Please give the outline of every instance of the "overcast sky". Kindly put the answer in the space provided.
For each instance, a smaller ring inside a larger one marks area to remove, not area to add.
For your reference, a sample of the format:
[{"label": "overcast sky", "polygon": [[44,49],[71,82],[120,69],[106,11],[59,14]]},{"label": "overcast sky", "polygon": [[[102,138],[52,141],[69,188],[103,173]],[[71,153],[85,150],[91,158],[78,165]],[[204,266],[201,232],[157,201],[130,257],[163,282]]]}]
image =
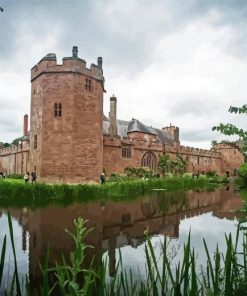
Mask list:
[{"label": "overcast sky", "polygon": [[102,0],[41,0],[0,0],[0,4],[4,9],[0,16],[0,141],[7,142],[23,134],[23,115],[30,112],[30,70],[45,54],[55,52],[60,62],[63,56],[70,56],[72,45],[79,46],[79,56],[87,61],[88,65],[96,62],[98,56],[102,56],[107,93],[104,98],[104,112],[108,116],[109,108],[109,97],[114,93],[118,100],[118,118],[128,120],[136,118],[148,125],[160,128],[172,124],[179,126],[181,144],[205,148],[210,148],[210,141],[214,139],[219,140],[225,138],[210,129],[221,122],[230,122],[245,127],[244,118],[227,112],[230,105],[239,106],[247,103],[247,0]]}]

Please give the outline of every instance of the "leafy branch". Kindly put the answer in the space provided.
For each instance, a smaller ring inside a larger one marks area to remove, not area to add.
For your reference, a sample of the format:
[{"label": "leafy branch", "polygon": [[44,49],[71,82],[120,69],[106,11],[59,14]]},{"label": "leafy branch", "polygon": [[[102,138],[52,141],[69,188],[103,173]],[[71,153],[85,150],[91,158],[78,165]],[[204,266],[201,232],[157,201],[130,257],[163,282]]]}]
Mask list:
[{"label": "leafy branch", "polygon": [[[247,151],[247,131],[234,125],[229,123],[225,124],[221,123],[217,126],[215,126],[211,129],[214,131],[218,131],[223,134],[228,136],[235,135],[239,136],[240,140],[242,140],[244,145],[243,149],[241,150],[246,151]],[[241,107],[230,106],[229,110],[227,110],[231,113],[240,114],[246,114],[247,112],[247,105],[244,105]]]}]

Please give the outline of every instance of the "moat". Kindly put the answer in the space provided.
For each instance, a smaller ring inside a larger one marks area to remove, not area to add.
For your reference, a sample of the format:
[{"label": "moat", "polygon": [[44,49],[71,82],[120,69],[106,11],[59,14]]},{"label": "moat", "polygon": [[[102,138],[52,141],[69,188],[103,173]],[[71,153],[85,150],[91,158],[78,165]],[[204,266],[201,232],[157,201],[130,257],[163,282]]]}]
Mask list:
[{"label": "moat", "polygon": [[[65,228],[73,232],[74,228],[73,220],[79,216],[88,221],[86,225],[94,230],[87,237],[86,242],[95,247],[88,250],[86,260],[88,265],[93,255],[95,260],[108,259],[109,275],[114,273],[119,256],[118,249],[121,250],[124,266],[133,269],[134,277],[145,277],[145,253],[144,249],[145,241],[144,230],[148,230],[156,255],[161,256],[159,244],[166,236],[169,242],[169,251],[175,264],[181,255],[183,243],[187,240],[190,230],[192,245],[198,255],[197,261],[199,265],[205,263],[206,258],[202,238],[206,239],[209,250],[212,255],[218,243],[220,250],[224,252],[226,248],[225,241],[225,233],[232,233],[235,238],[238,220],[242,214],[236,211],[242,207],[242,200],[233,188],[227,187],[212,191],[203,191],[199,190],[183,192],[154,191],[150,194],[131,202],[109,202],[99,201],[91,203],[75,204],[65,207],[48,206],[44,208],[35,208],[9,209],[12,219],[19,271],[20,275],[29,274],[31,281],[38,280],[39,272],[38,261],[44,262],[44,256],[48,243],[51,248],[50,261],[60,258],[61,251],[66,254],[74,247],[72,239],[65,232]],[[8,236],[5,272],[2,286],[8,285],[8,276],[13,273],[14,263]],[[4,235],[9,233],[8,226],[7,209],[0,209],[0,245],[1,247]]]}]

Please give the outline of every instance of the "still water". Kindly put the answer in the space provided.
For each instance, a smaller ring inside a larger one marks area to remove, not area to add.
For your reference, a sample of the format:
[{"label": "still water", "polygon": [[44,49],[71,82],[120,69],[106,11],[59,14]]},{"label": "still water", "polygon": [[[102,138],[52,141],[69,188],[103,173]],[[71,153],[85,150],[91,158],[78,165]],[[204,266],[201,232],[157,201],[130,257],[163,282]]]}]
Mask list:
[{"label": "still water", "polygon": [[[12,217],[16,250],[20,276],[28,274],[32,283],[38,280],[39,272],[38,262],[44,262],[44,256],[48,243],[52,250],[50,258],[53,262],[60,257],[61,252],[66,254],[69,250],[73,250],[73,240],[64,232],[65,228],[73,232],[74,228],[73,220],[78,217],[88,220],[87,226],[94,229],[87,237],[86,242],[95,248],[88,250],[86,260],[88,265],[93,255],[97,260],[104,259],[108,261],[109,274],[113,274],[118,260],[118,250],[121,250],[124,266],[132,269],[135,277],[145,277],[145,254],[144,247],[145,241],[144,232],[147,228],[157,256],[161,255],[160,244],[165,235],[169,242],[169,251],[172,258],[175,254],[174,265],[182,255],[182,246],[191,230],[191,241],[198,255],[197,264],[203,264],[206,258],[202,238],[206,239],[210,253],[214,253],[217,243],[221,251],[225,251],[225,234],[232,233],[235,237],[238,215],[236,210],[242,208],[242,201],[232,188],[227,187],[213,191],[198,191],[177,192],[155,191],[148,195],[133,201],[106,202],[102,201],[90,203],[75,204],[65,207],[48,206],[44,208],[36,208],[8,209]],[[8,286],[10,280],[8,276],[13,274],[13,259],[10,241],[8,236],[6,260],[4,271],[4,279],[2,287]],[[0,245],[1,247],[4,235],[9,233],[6,209],[0,209]]]}]

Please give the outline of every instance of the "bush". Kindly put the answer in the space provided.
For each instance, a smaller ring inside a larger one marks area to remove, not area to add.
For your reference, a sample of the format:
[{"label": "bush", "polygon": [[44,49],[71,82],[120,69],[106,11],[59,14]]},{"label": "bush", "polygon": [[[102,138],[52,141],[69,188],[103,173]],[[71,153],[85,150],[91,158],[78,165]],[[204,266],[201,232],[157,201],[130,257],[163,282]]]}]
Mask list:
[{"label": "bush", "polygon": [[127,175],[123,175],[119,173],[112,173],[110,178],[107,180],[110,182],[116,182],[129,180],[127,179],[129,178],[125,176]]},{"label": "bush", "polygon": [[216,171],[214,169],[213,171],[209,171],[206,173],[207,177],[214,177],[216,175]]},{"label": "bush", "polygon": [[24,175],[20,174],[11,174],[7,175],[7,178],[14,179],[23,179],[24,177]]},{"label": "bush", "polygon": [[244,163],[240,166],[239,171],[239,175],[242,177],[247,178],[247,163]]},{"label": "bush", "polygon": [[124,171],[127,176],[129,177],[142,178],[146,178],[148,179],[153,178],[155,177],[154,173],[151,169],[144,167],[126,167]]},{"label": "bush", "polygon": [[186,178],[191,177],[192,179],[192,173],[185,173],[181,176],[184,177],[188,177]]},{"label": "bush", "polygon": [[164,177],[168,178],[172,178],[173,176],[173,174],[171,173],[165,173]]}]

